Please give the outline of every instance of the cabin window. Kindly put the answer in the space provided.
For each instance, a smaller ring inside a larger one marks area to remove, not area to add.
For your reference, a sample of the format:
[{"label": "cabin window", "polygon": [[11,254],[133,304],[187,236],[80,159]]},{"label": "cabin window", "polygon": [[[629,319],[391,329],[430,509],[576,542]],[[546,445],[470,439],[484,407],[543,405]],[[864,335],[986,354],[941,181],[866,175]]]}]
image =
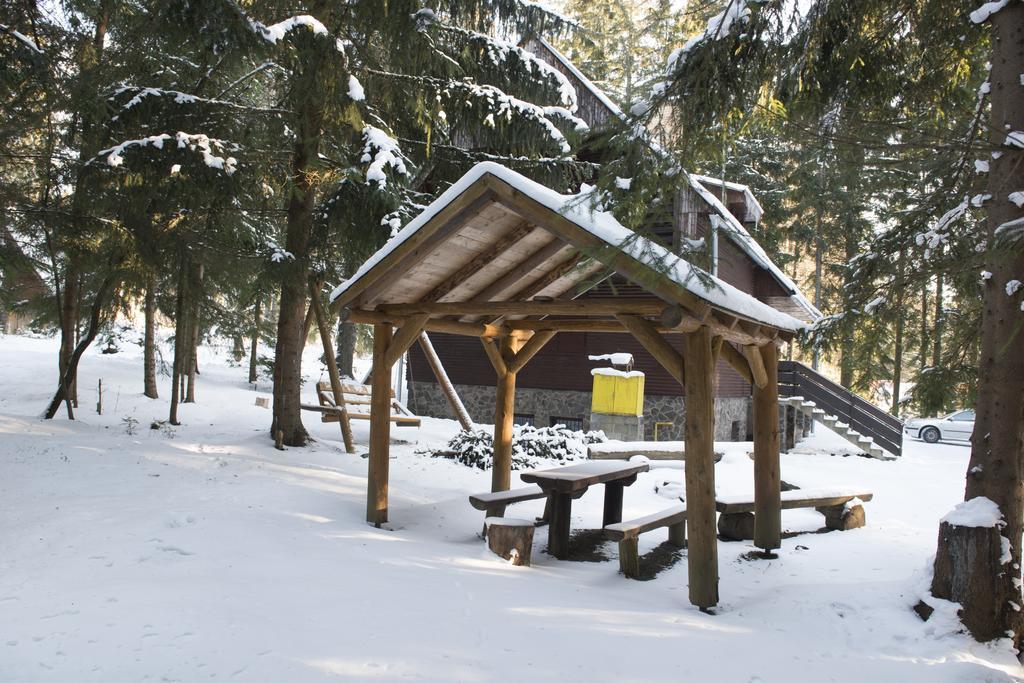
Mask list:
[{"label": "cabin window", "polygon": [[513,424],[522,426],[526,425],[530,426],[534,426],[535,414],[515,413],[513,419]]},{"label": "cabin window", "polygon": [[583,421],[582,417],[562,417],[552,416],[550,419],[550,426],[554,427],[557,425],[564,425],[567,429],[575,431],[583,431]]}]

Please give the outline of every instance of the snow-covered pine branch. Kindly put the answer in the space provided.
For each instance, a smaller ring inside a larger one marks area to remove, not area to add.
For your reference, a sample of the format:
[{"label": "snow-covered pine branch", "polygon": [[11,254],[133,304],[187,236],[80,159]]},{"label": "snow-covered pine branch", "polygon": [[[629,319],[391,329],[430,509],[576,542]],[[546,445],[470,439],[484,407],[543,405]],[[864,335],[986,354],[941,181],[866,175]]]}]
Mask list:
[{"label": "snow-covered pine branch", "polygon": [[734,26],[741,26],[749,20],[751,13],[750,4],[758,4],[763,0],[728,0],[728,4],[723,11],[709,20],[706,29],[700,34],[688,40],[683,46],[672,51],[666,62],[666,74],[670,76],[682,67],[693,48],[706,41],[713,41],[718,40],[730,33]]},{"label": "snow-covered pine branch", "polygon": [[406,159],[401,150],[399,143],[385,131],[372,125],[368,125],[363,128],[362,133],[365,143],[360,161],[369,164],[366,173],[366,183],[375,182],[381,189],[387,185],[387,176],[385,171],[389,168],[404,176],[409,174],[405,163]]},{"label": "snow-covered pine branch", "polygon": [[142,103],[147,97],[163,97],[172,98],[173,102],[180,105],[199,104],[205,104],[219,106],[244,111],[250,111],[264,113],[287,113],[287,110],[272,108],[251,107],[224,100],[212,98],[207,98],[179,91],[153,87],[126,85],[121,85],[108,98],[111,102],[119,96],[131,92],[135,93],[129,100],[122,105],[119,112],[111,118],[111,122],[118,121],[123,114]]},{"label": "snow-covered pine branch", "polygon": [[570,154],[571,147],[561,130],[550,120],[555,117],[563,119],[573,125],[574,129],[581,133],[589,130],[587,123],[565,108],[556,106],[542,106],[514,97],[491,85],[473,83],[469,81],[456,81],[449,84],[443,94],[447,96],[465,95],[486,103],[490,111],[484,119],[484,125],[495,127],[497,122],[495,116],[510,121],[517,115],[535,123],[545,130],[550,138],[564,154]]},{"label": "snow-covered pine branch", "polygon": [[13,37],[18,42],[36,54],[40,55],[44,54],[35,41],[11,27],[0,23],[0,32],[3,32]]},{"label": "snow-covered pine branch", "polygon": [[231,156],[221,156],[214,152],[222,152],[234,148],[224,141],[208,137],[204,134],[190,134],[178,131],[174,136],[165,133],[124,141],[112,147],[100,151],[89,163],[101,159],[110,167],[120,167],[124,162],[123,154],[129,149],[151,147],[161,151],[167,141],[176,140],[178,149],[186,149],[194,152],[198,152],[206,166],[223,171],[227,175],[232,175],[237,169],[237,160]]},{"label": "snow-covered pine branch", "polygon": [[536,76],[553,84],[558,90],[561,104],[574,114],[577,109],[577,93],[575,88],[563,73],[538,57],[533,53],[513,44],[478,32],[441,23],[437,23],[439,29],[467,38],[470,44],[480,47],[492,64],[499,67],[508,67],[512,54],[525,65],[528,73],[532,76]]}]

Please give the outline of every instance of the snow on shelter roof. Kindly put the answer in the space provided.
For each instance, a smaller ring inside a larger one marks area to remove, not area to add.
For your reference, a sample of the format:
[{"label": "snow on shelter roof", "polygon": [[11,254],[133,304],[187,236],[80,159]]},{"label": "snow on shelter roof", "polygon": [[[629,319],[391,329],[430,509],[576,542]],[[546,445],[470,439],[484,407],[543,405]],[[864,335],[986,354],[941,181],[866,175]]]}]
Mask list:
[{"label": "snow on shelter roof", "polygon": [[[791,333],[806,328],[805,323],[779,311],[696,267],[654,242],[636,234],[619,223],[610,212],[591,210],[587,195],[563,195],[496,163],[483,161],[472,168],[366,261],[352,277],[333,290],[330,298],[336,305],[349,306],[369,287],[394,267],[396,263],[386,263],[386,259],[456,200],[489,176],[504,182],[513,190],[533,200],[598,239],[602,245],[612,248],[615,254],[623,253],[646,268],[650,276],[667,280],[682,297],[687,293],[708,303],[713,308],[760,324]],[[402,281],[393,286],[396,292],[409,288],[409,273],[403,273]],[[451,271],[463,266],[444,259]],[[560,242],[571,249],[573,244],[563,237]],[[500,204],[503,200],[493,195],[491,202]],[[445,251],[451,254],[453,247],[445,243]]]}]

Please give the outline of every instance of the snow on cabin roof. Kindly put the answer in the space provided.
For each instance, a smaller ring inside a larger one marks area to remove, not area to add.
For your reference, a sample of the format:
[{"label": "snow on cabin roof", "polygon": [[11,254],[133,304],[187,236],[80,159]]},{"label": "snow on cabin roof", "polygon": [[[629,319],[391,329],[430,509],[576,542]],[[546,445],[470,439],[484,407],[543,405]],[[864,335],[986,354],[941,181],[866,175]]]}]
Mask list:
[{"label": "snow on cabin roof", "polygon": [[757,265],[769,271],[801,308],[805,309],[814,321],[824,316],[803,294],[791,278],[779,268],[742,224],[721,202],[717,197],[699,182],[700,177],[690,173],[690,186],[725,219],[725,227],[730,239],[746,253]]},{"label": "snow on cabin roof", "polygon": [[705,185],[713,185],[719,187],[723,186],[727,189],[742,192],[747,206],[747,213],[752,214],[754,223],[759,222],[764,212],[763,208],[753,193],[748,185],[727,181],[723,182],[722,179],[698,174],[693,174],[696,179],[701,183]]},{"label": "snow on cabin roof", "polygon": [[369,276],[372,270],[441,211],[486,175],[494,176],[549,209],[559,214],[611,247],[619,250],[698,297],[719,309],[784,331],[795,332],[806,328],[805,323],[764,303],[689,263],[662,246],[627,229],[610,213],[589,208],[589,194],[563,195],[508,168],[492,162],[480,162],[473,167],[366,261],[352,277],[334,289],[330,297],[332,302],[340,298],[359,281]]},{"label": "snow on cabin roof", "polygon": [[[721,184],[721,179],[689,173],[689,181],[695,192],[728,222],[730,229],[726,235],[759,266],[768,271],[773,277],[787,292],[797,305],[806,310],[812,320],[817,320],[823,317],[821,313],[800,290],[797,286],[772,260],[764,250],[738,220],[701,182]],[[548,50],[550,54],[577,78],[585,88],[607,108],[612,115],[626,121],[626,115],[600,88],[589,79],[566,57],[550,43],[541,37],[536,35],[536,40]],[[736,183],[726,182],[725,187],[745,192],[750,206],[756,206],[758,220],[763,213],[763,209],[748,186]],[[650,140],[651,147],[659,154],[669,155],[670,153],[652,140]]]}]

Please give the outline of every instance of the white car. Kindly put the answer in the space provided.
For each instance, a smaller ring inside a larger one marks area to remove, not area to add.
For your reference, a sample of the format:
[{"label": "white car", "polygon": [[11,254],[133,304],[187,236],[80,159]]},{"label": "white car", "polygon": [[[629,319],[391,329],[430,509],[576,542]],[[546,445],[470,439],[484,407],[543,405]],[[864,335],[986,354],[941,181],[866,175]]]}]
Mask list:
[{"label": "white car", "polygon": [[904,425],[904,435],[913,438],[919,438],[929,443],[935,443],[941,440],[969,441],[974,430],[975,410],[962,410],[950,414],[944,417],[932,418],[915,418],[907,421]]}]

